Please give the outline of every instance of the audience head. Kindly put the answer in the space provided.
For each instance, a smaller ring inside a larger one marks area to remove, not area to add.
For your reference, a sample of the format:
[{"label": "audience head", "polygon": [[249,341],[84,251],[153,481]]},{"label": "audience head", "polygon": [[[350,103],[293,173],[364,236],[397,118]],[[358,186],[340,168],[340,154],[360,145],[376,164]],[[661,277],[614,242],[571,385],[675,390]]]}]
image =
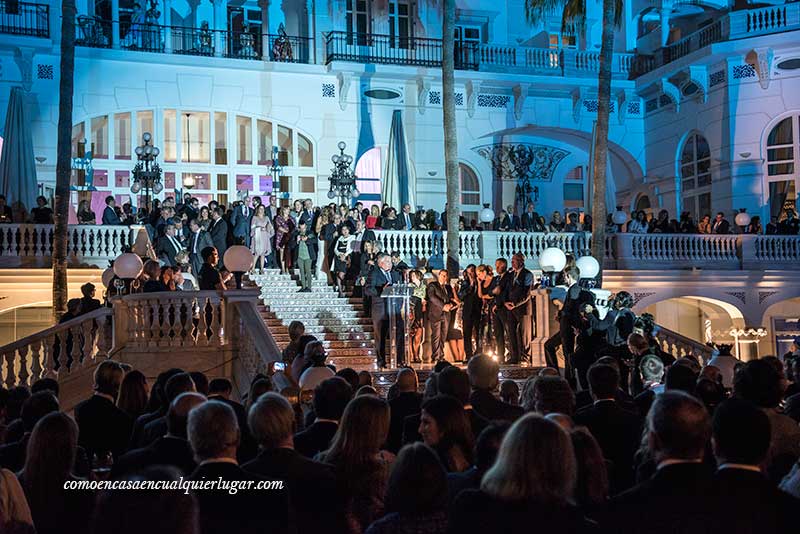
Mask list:
[{"label": "audience head", "polygon": [[393,465],[388,482],[385,501],[387,513],[397,513],[414,516],[436,512],[445,509],[448,493],[446,471],[435,451],[425,444],[416,442],[405,446],[399,453]]},{"label": "audience head", "polygon": [[773,364],[763,360],[753,360],[746,363],[734,376],[733,392],[735,396],[749,401],[763,408],[776,408],[780,402],[782,394],[780,376]]},{"label": "audience head", "polygon": [[345,469],[357,469],[361,466],[374,465],[378,453],[385,442],[388,434],[390,415],[388,402],[376,396],[364,395],[355,398],[347,405],[336,433],[332,440],[330,448],[325,454],[325,461]]},{"label": "audience head", "polygon": [[544,376],[554,376],[559,377],[560,375],[559,370],[552,367],[543,367],[537,374],[537,376],[543,377]]},{"label": "audience head", "polygon": [[171,403],[166,416],[167,430],[169,435],[185,439],[187,438],[187,427],[188,415],[193,408],[206,402],[206,398],[201,394],[193,392],[186,392],[178,395]]},{"label": "audience head", "polygon": [[189,373],[181,372],[174,375],[167,380],[164,387],[166,402],[169,404],[182,393],[196,391],[194,384]]},{"label": "audience head", "polygon": [[209,396],[216,395],[228,399],[233,391],[233,386],[231,381],[226,378],[215,378],[210,381],[209,386]]},{"label": "audience head", "polygon": [[248,425],[260,447],[266,450],[275,449],[281,447],[291,446],[295,425],[295,412],[288,400],[280,394],[269,392],[262,395],[251,407],[248,414]]},{"label": "audience head", "polygon": [[641,334],[633,333],[628,336],[627,342],[630,352],[634,355],[641,355],[647,352],[650,348],[649,343],[645,337]]},{"label": "audience head", "polygon": [[442,394],[427,400],[422,405],[422,409],[419,430],[423,440],[427,445],[437,448],[442,451],[447,451],[454,446],[459,446],[464,454],[471,456],[473,451],[472,434],[469,418],[463,408],[463,404],[457,399],[449,395]]},{"label": "audience head", "polygon": [[[667,368],[665,379],[665,390],[680,390],[693,395],[697,379],[697,375],[693,369],[687,365],[681,365],[676,363]],[[684,358],[677,361],[686,360]]]},{"label": "audience head", "polygon": [[192,380],[195,386],[195,389],[197,392],[207,396],[209,395],[209,381],[207,376],[203,373],[199,371],[194,371],[189,373]]},{"label": "audience head", "polygon": [[351,387],[354,392],[359,388],[359,374],[354,369],[350,368],[345,368],[340,370],[336,374],[336,376],[343,378]]},{"label": "audience head", "polygon": [[471,390],[469,379],[466,373],[457,367],[452,366],[443,370],[437,377],[437,384],[439,394],[451,396],[460,402],[462,407],[468,404]]},{"label": "audience head", "polygon": [[250,408],[258,401],[260,397],[266,393],[273,391],[274,387],[272,380],[268,377],[264,376],[258,376],[251,384],[248,394],[246,405],[246,411],[249,412]]},{"label": "audience head", "polygon": [[22,481],[29,504],[34,517],[39,513],[45,513],[54,500],[63,498],[63,484],[71,475],[77,451],[78,427],[72,418],[63,412],[56,411],[47,414],[38,421],[34,427],[28,442]]},{"label": "audience head", "polygon": [[720,382],[713,381],[707,378],[700,378],[695,385],[694,392],[694,396],[703,402],[710,414],[714,414],[716,407],[725,399],[725,390]]},{"label": "audience head", "polygon": [[292,321],[288,327],[288,332],[290,341],[295,341],[301,337],[305,332],[305,328],[304,324],[300,321]]},{"label": "audience head", "polygon": [[237,448],[239,444],[240,431],[235,413],[231,407],[222,402],[212,400],[195,407],[189,411],[187,428],[188,438],[196,460],[199,463],[207,460],[223,458],[236,458]]},{"label": "audience head", "polygon": [[576,463],[572,443],[568,433],[556,423],[536,414],[527,414],[512,425],[503,441],[495,465],[483,476],[481,488],[484,492],[501,500],[532,501],[540,504],[565,506],[571,498],[576,479]]},{"label": "audience head", "polygon": [[700,371],[700,379],[707,379],[713,382],[721,384],[722,382],[722,375],[721,371],[717,366],[711,365],[707,365]]},{"label": "audience head", "polygon": [[650,410],[647,417],[648,441],[649,447],[656,461],[660,462],[667,459],[690,460],[697,460],[703,457],[706,445],[710,436],[710,418],[704,405],[698,400],[683,391],[666,391],[657,397]]},{"label": "audience head", "polygon": [[500,385],[500,399],[507,403],[515,406],[519,405],[519,401],[520,391],[517,382],[513,380],[504,380]]},{"label": "audience head", "polygon": [[327,379],[322,382],[315,388],[313,402],[314,409],[317,419],[340,420],[345,410],[353,395],[353,389],[344,378],[338,376]]},{"label": "audience head", "polygon": [[545,415],[552,413],[561,413],[571,416],[575,410],[575,394],[567,381],[559,376],[539,376],[528,378],[523,387],[521,400],[523,408],[529,412],[533,411]]},{"label": "audience head", "polygon": [[324,365],[327,357],[324,345],[321,341],[316,340],[306,344],[304,351],[304,359],[313,366],[319,367]]},{"label": "audience head", "polygon": [[135,418],[144,413],[147,406],[149,391],[145,375],[141,371],[133,370],[124,374],[121,385],[117,402],[119,408],[130,416]]},{"label": "audience head", "polygon": [[596,400],[605,399],[615,399],[619,387],[619,373],[618,369],[610,365],[599,364],[594,364],[589,369],[587,374],[592,397]]},{"label": "audience head", "polygon": [[609,484],[607,468],[602,451],[597,441],[585,427],[579,427],[572,430],[570,434],[576,460],[576,471],[575,502],[581,506],[596,506],[604,503],[609,495]]},{"label": "audience head", "polygon": [[52,378],[42,378],[35,381],[31,387],[31,393],[34,394],[43,391],[51,391],[57,398],[59,395],[59,386],[58,381]]},{"label": "audience head", "polygon": [[475,354],[469,361],[467,367],[467,372],[470,383],[475,390],[494,390],[497,386],[498,381],[499,365],[496,361],[484,354]]},{"label": "audience head", "polygon": [[437,362],[434,366],[434,368],[433,373],[437,375],[443,371],[445,369],[453,365],[448,361],[443,359]]},{"label": "audience head", "polygon": [[94,375],[94,389],[96,393],[110,396],[116,400],[123,378],[123,370],[121,366],[118,362],[109,359],[101,362],[95,370]]},{"label": "audience head", "polygon": [[373,381],[372,374],[367,371],[360,371],[358,374],[358,381],[359,387],[367,385],[373,386]]},{"label": "audience head", "polygon": [[476,440],[475,445],[475,466],[480,473],[485,473],[495,462],[503,440],[511,426],[511,423],[504,421],[493,421],[481,431]]},{"label": "audience head", "polygon": [[761,408],[749,401],[739,398],[732,398],[721,403],[717,408],[714,415],[712,426],[712,444],[715,456],[719,464],[726,463],[753,465],[759,465],[764,461],[770,448],[771,434],[771,426],[769,418]]},{"label": "audience head", "polygon": [[34,394],[24,402],[21,411],[21,416],[24,432],[32,432],[36,424],[40,420],[46,415],[50,413],[59,411],[59,402],[51,391],[41,391]]},{"label": "audience head", "polygon": [[357,397],[365,395],[369,395],[378,396],[378,392],[373,386],[369,385],[362,386],[356,391],[355,396]]},{"label": "audience head", "polygon": [[403,368],[398,371],[396,382],[398,393],[417,392],[418,388],[418,380],[417,373],[411,368]]},{"label": "audience head", "polygon": [[545,418],[556,423],[567,432],[571,432],[575,426],[575,425],[571,417],[565,414],[561,413],[552,412],[544,416]]}]

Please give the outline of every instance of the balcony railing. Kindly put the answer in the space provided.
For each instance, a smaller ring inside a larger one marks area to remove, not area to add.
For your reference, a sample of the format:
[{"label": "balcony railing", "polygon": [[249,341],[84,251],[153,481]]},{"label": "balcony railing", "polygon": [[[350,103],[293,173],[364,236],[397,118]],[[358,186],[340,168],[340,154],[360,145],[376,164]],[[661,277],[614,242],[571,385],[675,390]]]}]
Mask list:
[{"label": "balcony railing", "polygon": [[49,29],[49,5],[45,4],[22,2],[11,2],[4,0],[0,0],[0,34],[8,34],[37,37],[49,38],[50,34]]},{"label": "balcony railing", "polygon": [[[156,53],[212,57],[222,57],[251,60],[265,60],[279,62],[308,63],[311,56],[311,39],[293,36],[263,35],[254,33],[189,27],[167,26],[155,24],[126,21],[120,22],[107,21],[94,17],[82,15],[78,17],[76,27],[76,45],[85,47],[110,48]],[[263,48],[264,41],[268,44],[269,50],[264,55]],[[114,34],[118,25],[118,37]]]}]

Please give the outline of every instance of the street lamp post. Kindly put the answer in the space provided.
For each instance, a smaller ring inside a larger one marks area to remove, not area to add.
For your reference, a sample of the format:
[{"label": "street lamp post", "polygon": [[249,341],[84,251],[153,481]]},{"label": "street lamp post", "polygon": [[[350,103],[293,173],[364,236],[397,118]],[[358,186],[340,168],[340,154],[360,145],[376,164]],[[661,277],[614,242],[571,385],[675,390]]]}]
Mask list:
[{"label": "street lamp post", "polygon": [[133,194],[137,194],[144,188],[145,204],[149,211],[151,202],[150,193],[157,195],[163,190],[163,185],[161,182],[161,169],[156,160],[160,152],[159,148],[155,147],[151,143],[152,138],[150,132],[145,132],[142,137],[143,144],[135,148],[135,152],[138,161],[132,172],[133,181],[130,189]]},{"label": "street lamp post", "polygon": [[353,157],[344,153],[346,146],[345,141],[341,141],[337,144],[340,154],[335,154],[330,158],[334,165],[331,170],[330,181],[330,189],[328,193],[328,199],[333,199],[339,196],[340,204],[349,204],[350,199],[355,199],[359,197],[360,193],[356,187],[356,183],[357,177],[350,167],[353,161]]},{"label": "street lamp post", "polygon": [[283,166],[281,164],[282,155],[283,159],[287,159],[286,152],[282,154],[278,146],[272,146],[272,157],[270,171],[272,175],[272,192],[270,193],[277,197],[280,193],[280,176],[283,170]]}]

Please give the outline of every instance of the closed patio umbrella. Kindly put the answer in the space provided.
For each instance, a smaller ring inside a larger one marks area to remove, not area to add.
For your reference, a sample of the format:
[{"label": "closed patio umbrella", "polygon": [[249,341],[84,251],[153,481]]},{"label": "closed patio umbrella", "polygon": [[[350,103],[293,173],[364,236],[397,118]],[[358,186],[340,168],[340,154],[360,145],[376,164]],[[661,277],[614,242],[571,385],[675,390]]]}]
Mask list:
[{"label": "closed patio umbrella", "polygon": [[386,169],[382,183],[382,201],[397,209],[399,213],[403,204],[407,203],[414,207],[416,203],[415,195],[416,191],[416,178],[413,167],[408,157],[408,152],[402,119],[402,112],[396,109],[393,113],[387,156]]},{"label": "closed patio umbrella", "polygon": [[13,206],[15,202],[21,202],[27,211],[34,207],[37,194],[37,181],[30,123],[26,120],[24,105],[25,93],[21,87],[15,87],[11,90],[3,134],[2,154],[0,158],[0,193],[6,196],[8,204]]}]

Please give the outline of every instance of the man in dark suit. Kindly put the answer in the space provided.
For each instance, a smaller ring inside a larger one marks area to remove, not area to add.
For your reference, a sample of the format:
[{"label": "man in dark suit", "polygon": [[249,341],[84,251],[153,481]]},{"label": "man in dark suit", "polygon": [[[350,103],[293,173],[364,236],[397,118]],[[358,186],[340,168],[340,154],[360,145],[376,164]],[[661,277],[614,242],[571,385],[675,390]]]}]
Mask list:
[{"label": "man in dark suit", "polygon": [[80,301],[80,314],[82,315],[93,311],[99,309],[102,305],[98,299],[94,298],[96,293],[96,286],[89,281],[81,286],[82,297]]},{"label": "man in dark suit", "polygon": [[216,400],[224,403],[231,407],[236,415],[241,433],[240,443],[237,454],[238,461],[242,463],[253,459],[257,453],[257,446],[247,425],[247,414],[242,404],[230,398],[233,392],[233,384],[228,378],[215,378],[210,381],[208,391],[208,400]]},{"label": "man in dark suit", "polygon": [[493,393],[497,388],[498,382],[499,364],[491,358],[485,355],[476,355],[468,362],[467,372],[472,391],[470,401],[474,409],[487,420],[503,420],[513,422],[523,415],[523,409],[504,402],[496,398]]},{"label": "man in dark suit", "polygon": [[[265,206],[266,214],[270,221],[274,221],[274,219],[279,213],[279,208],[277,204],[277,197],[274,195],[270,195],[268,199],[268,204],[269,205]],[[257,208],[254,198],[254,209]],[[259,201],[260,204],[260,198]]]},{"label": "man in dark suit", "polygon": [[96,367],[94,375],[94,394],[88,399],[80,403],[75,407],[74,412],[79,431],[79,444],[84,447],[90,458],[94,455],[101,456],[111,452],[116,458],[125,452],[131,432],[132,424],[131,418],[116,406],[115,403],[123,377],[123,370],[120,364],[113,360],[104,360]]},{"label": "man in dark suit", "polygon": [[122,224],[120,219],[115,209],[115,200],[114,196],[110,195],[105,198],[106,207],[104,209],[102,217],[102,225],[118,225]]},{"label": "man in dark suit", "polygon": [[129,449],[141,448],[143,440],[145,426],[152,421],[166,415],[169,405],[165,400],[164,388],[167,381],[173,376],[183,372],[180,368],[172,368],[159,374],[152,386],[151,397],[159,400],[159,406],[154,411],[142,414],[135,420],[129,442]]},{"label": "man in dark suit", "polygon": [[726,220],[723,212],[718,212],[712,224],[711,234],[730,234],[730,223]]},{"label": "man in dark suit", "polygon": [[196,219],[193,219],[189,224],[190,232],[188,244],[189,260],[193,275],[197,278],[204,262],[202,256],[202,251],[206,248],[215,246],[209,234],[200,227]]},{"label": "man in dark suit", "polygon": [[650,479],[611,499],[602,516],[606,532],[622,534],[709,534],[718,532],[708,520],[718,512],[709,505],[709,498],[713,490],[712,472],[702,463],[710,435],[710,421],[706,408],[702,403],[684,392],[668,391],[658,397],[647,417],[647,438],[657,466],[657,471]]},{"label": "man in dark suit", "polygon": [[251,236],[251,223],[254,212],[252,205],[252,198],[246,197],[233,211],[231,218],[231,224],[233,227],[233,233],[234,239],[237,243],[241,243],[249,247]]},{"label": "man in dark suit", "polygon": [[[559,334],[565,361],[565,377],[575,389],[576,379],[572,360],[575,350],[575,328],[583,329],[583,319],[582,314],[587,306],[594,306],[594,294],[580,287],[578,283],[580,272],[577,267],[571,267],[564,271],[565,284],[568,288],[564,299],[564,303],[559,315]],[[554,351],[548,354],[547,365],[557,368]]]},{"label": "man in dark suit", "polygon": [[156,245],[156,253],[158,257],[164,261],[166,265],[173,267],[179,266],[176,260],[177,254],[184,250],[183,246],[176,234],[176,228],[174,224],[170,224],[165,227],[164,236],[159,238]]},{"label": "man in dark suit", "polygon": [[303,210],[298,221],[298,224],[303,221],[305,221],[309,230],[313,229],[316,216],[313,206],[313,202],[310,198],[303,201]]},{"label": "man in dark suit", "polygon": [[7,205],[7,200],[4,195],[0,195],[0,223],[13,223],[13,213],[11,207]]},{"label": "man in dark suit", "polygon": [[711,518],[718,532],[790,532],[797,527],[796,514],[800,507],[800,501],[779,489],[763,474],[761,467],[766,460],[770,445],[771,429],[769,417],[762,409],[748,401],[735,397],[721,403],[715,410],[712,424],[713,450],[718,466],[714,479],[714,495],[717,513]]},{"label": "man in dark suit", "polygon": [[449,284],[449,274],[446,269],[442,269],[438,272],[437,280],[429,283],[426,288],[426,311],[431,333],[431,357],[433,362],[444,360],[444,345],[447,337],[448,313],[456,309],[456,305],[452,302],[446,286]]},{"label": "man in dark suit", "polygon": [[390,334],[390,321],[393,314],[396,328],[395,343],[397,350],[397,367],[403,366],[405,359],[405,339],[404,330],[405,326],[401,312],[400,298],[385,298],[381,296],[387,287],[401,283],[401,276],[393,270],[390,256],[382,253],[377,260],[378,268],[372,270],[369,275],[364,290],[365,295],[371,298],[371,316],[373,324],[373,334],[376,338],[377,360],[379,368],[385,368],[387,364],[386,359],[387,340]]},{"label": "man in dark suit", "polygon": [[220,258],[220,269],[223,269],[223,260],[225,252],[227,248],[228,226],[226,222],[223,218],[224,210],[218,207],[211,212],[212,223],[209,228],[209,233],[211,237],[213,245],[217,250]]},{"label": "man in dark suit", "polygon": [[[328,531],[341,515],[334,497],[337,493],[336,478],[332,466],[309,459],[297,452],[294,448],[292,433],[295,425],[295,412],[286,398],[276,393],[270,392],[263,394],[250,410],[248,421],[260,449],[258,457],[242,466],[245,471],[270,480],[283,480],[289,495],[289,509],[290,523],[296,526],[297,534],[313,534]],[[307,509],[310,503],[313,507],[313,511]]]},{"label": "man in dark suit", "polygon": [[[233,532],[243,534],[253,534],[267,532],[286,532],[288,528],[288,493],[282,481],[267,480],[243,470],[236,461],[236,455],[240,432],[234,411],[227,404],[217,401],[208,401],[190,411],[188,418],[188,438],[199,466],[187,479],[194,481],[212,481],[217,485],[212,489],[205,489],[194,492],[198,502],[201,534],[217,534],[221,532]],[[261,482],[270,484],[268,489],[255,489],[255,485]],[[238,491],[231,492],[230,488],[235,484]],[[243,487],[243,483],[251,483],[251,488]]]},{"label": "man in dark suit", "polygon": [[193,392],[187,392],[181,394],[171,403],[166,417],[167,429],[166,433],[149,446],[132,450],[124,454],[114,462],[111,472],[111,478],[117,478],[153,465],[169,465],[177,468],[185,475],[191,474],[197,467],[192,450],[187,439],[187,418],[191,409],[204,403],[206,399],[203,395]]},{"label": "man in dark suit", "polygon": [[517,207],[513,205],[509,205],[507,208],[507,214],[509,218],[509,231],[519,231],[521,224],[520,215],[519,217]]},{"label": "man in dark suit", "polygon": [[[164,393],[166,401],[166,405],[170,406],[179,395],[189,392],[196,392],[195,386],[190,374],[185,372],[181,372],[170,377],[166,382],[164,388]],[[168,412],[148,422],[144,427],[139,439],[135,446],[139,448],[145,447],[150,445],[167,433],[168,427]]]},{"label": "man in dark suit", "polygon": [[418,392],[418,381],[416,373],[412,368],[404,368],[399,370],[396,378],[397,394],[394,398],[389,401],[391,415],[389,433],[387,440],[387,449],[396,454],[402,446],[403,423],[406,417],[421,413],[422,396]]},{"label": "man in dark suit", "polygon": [[346,380],[340,377],[333,377],[323,381],[314,390],[313,406],[316,417],[315,421],[303,431],[294,435],[294,449],[308,458],[313,458],[316,454],[329,448],[332,439],[338,428],[339,423],[345,408],[353,396],[353,390]]},{"label": "man in dark suit", "polygon": [[625,410],[616,401],[619,385],[619,371],[611,365],[596,364],[590,367],[588,373],[590,391],[594,401],[592,405],[583,408],[575,414],[574,420],[577,425],[586,426],[597,440],[603,452],[604,458],[610,462],[609,479],[612,495],[632,487],[634,481],[633,462],[635,453],[639,447],[643,424],[642,417],[637,413]]},{"label": "man in dark suit", "polygon": [[504,258],[498,258],[495,262],[495,275],[490,284],[488,291],[493,297],[493,303],[495,308],[495,312],[493,318],[492,331],[495,337],[496,345],[496,355],[499,360],[504,360],[506,349],[507,333],[506,328],[508,311],[505,306],[505,300],[507,292],[507,288],[513,280],[513,274],[508,269],[508,261]]},{"label": "man in dark suit", "polygon": [[415,215],[411,211],[411,205],[407,203],[402,206],[402,212],[399,218],[402,224],[402,230],[410,231],[415,229]]},{"label": "man in dark suit", "polygon": [[521,230],[525,232],[544,232],[545,230],[540,221],[540,216],[535,210],[535,206],[533,203],[529,203],[525,212],[521,218]]},{"label": "man in dark suit", "polygon": [[511,353],[508,363],[513,364],[518,364],[522,361],[530,361],[532,356],[531,351],[532,325],[531,321],[532,311],[531,291],[534,279],[532,272],[525,268],[525,256],[517,252],[512,258],[512,269],[513,277],[511,282],[505,287],[504,305],[506,309],[507,329],[511,344]]}]

